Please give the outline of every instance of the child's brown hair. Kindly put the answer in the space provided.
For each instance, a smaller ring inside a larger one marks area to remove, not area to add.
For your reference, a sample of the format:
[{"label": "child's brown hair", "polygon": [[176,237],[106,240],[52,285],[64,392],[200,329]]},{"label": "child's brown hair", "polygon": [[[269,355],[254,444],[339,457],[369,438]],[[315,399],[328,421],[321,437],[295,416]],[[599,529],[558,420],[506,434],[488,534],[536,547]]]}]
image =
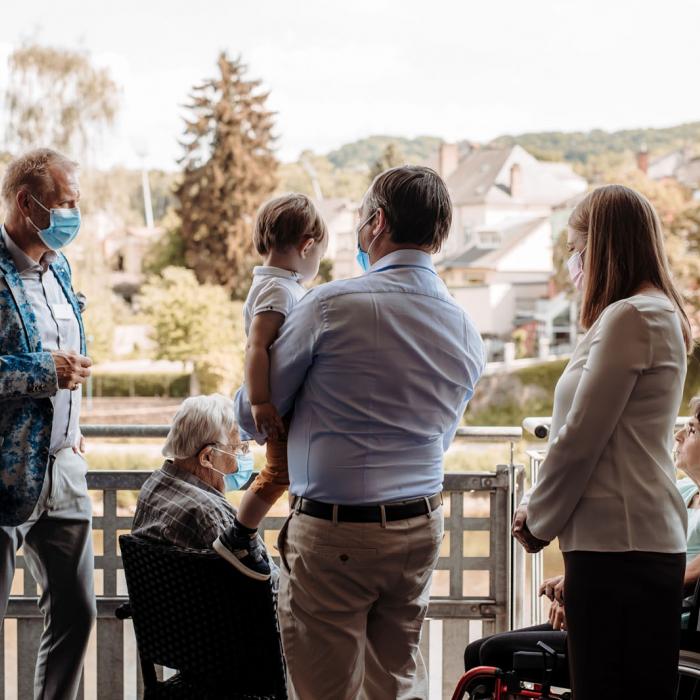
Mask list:
[{"label": "child's brown hair", "polygon": [[266,255],[272,250],[283,251],[309,237],[321,242],[327,235],[326,225],[314,204],[307,196],[297,193],[292,193],[273,198],[262,205],[258,211],[254,228],[253,241],[257,251],[261,255]]}]

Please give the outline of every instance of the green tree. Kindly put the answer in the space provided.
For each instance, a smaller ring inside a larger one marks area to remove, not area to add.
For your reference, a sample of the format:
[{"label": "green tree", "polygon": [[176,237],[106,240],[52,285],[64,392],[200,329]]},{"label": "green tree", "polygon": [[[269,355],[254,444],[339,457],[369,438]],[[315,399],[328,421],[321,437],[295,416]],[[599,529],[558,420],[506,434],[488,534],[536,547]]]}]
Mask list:
[{"label": "green tree", "polygon": [[693,334],[696,338],[700,337],[700,204],[693,201],[681,210],[668,225],[667,250],[674,276],[686,301],[686,310],[689,314],[693,328]]},{"label": "green tree", "polygon": [[[280,183],[278,189],[278,193],[291,192],[301,192],[311,197],[318,197],[318,188],[325,198],[346,198],[358,201],[367,189],[367,166],[335,166],[327,157],[315,154],[310,151],[304,151],[297,162],[280,164],[279,172]],[[314,186],[314,177],[316,181]]]},{"label": "green tree", "polygon": [[181,233],[181,226],[179,218],[173,210],[169,210],[160,222],[164,230],[162,235],[154,241],[145,254],[143,261],[143,271],[147,274],[160,274],[167,267],[185,267],[185,257],[184,244]]},{"label": "green tree", "polygon": [[117,113],[119,90],[107,69],[94,67],[87,53],[32,44],[26,44],[16,49],[9,57],[9,79],[6,95],[8,118],[6,138],[9,150],[16,152],[41,144],[84,158],[92,141],[104,128],[111,126]]},{"label": "green tree", "polygon": [[158,358],[193,363],[195,376],[199,380],[200,390],[205,392],[218,391],[229,393],[242,379],[245,338],[242,325],[242,303],[231,301],[223,287],[210,284],[200,284],[191,270],[174,267],[163,269],[162,276],[155,276],[143,287],[139,300],[139,306],[152,327]]},{"label": "green tree", "polygon": [[404,164],[405,160],[399,147],[395,143],[391,142],[386,145],[379,158],[375,160],[370,169],[369,178],[370,183],[374,180],[376,176],[388,169]]},{"label": "green tree", "polygon": [[245,79],[246,67],[239,59],[231,60],[223,52],[218,59],[219,75],[193,88],[183,143],[185,153],[181,161],[184,167],[181,183],[176,191],[186,262],[200,281],[221,284],[235,297],[242,298],[248,290],[251,270],[256,260],[251,234],[254,215],[260,205],[274,190],[276,184],[277,162],[273,154],[273,113],[266,108],[267,94],[260,90],[260,81]]},{"label": "green tree", "polygon": [[570,255],[568,249],[568,241],[567,230],[563,229],[556,238],[553,251],[553,264],[554,268],[553,281],[558,292],[565,292],[569,298],[573,297],[576,292],[568,271],[567,262]]},{"label": "green tree", "polygon": [[323,258],[320,263],[318,274],[315,281],[317,284],[321,284],[329,282],[333,280],[333,261],[327,258]]},{"label": "green tree", "polygon": [[[107,283],[109,279],[109,271],[100,241],[88,231],[84,232],[68,250],[73,272],[73,287],[86,297],[86,307],[83,313],[83,317],[88,348],[88,354],[96,364],[112,359],[117,320],[124,324],[124,318],[129,315],[128,308],[123,300],[110,289]],[[91,224],[89,217],[86,222],[88,230]]]}]

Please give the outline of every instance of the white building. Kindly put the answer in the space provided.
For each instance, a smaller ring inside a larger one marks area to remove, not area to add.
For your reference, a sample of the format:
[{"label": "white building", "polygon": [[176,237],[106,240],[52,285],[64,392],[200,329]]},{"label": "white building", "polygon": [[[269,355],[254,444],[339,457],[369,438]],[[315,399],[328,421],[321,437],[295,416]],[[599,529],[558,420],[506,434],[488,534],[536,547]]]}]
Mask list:
[{"label": "white building", "polygon": [[355,260],[356,250],[356,241],[355,230],[357,223],[357,212],[358,204],[349,199],[341,198],[326,198],[314,200],[316,205],[328,228],[329,238],[329,244],[325,257],[333,263],[332,279],[345,279],[359,275],[361,271]]},{"label": "white building", "polygon": [[557,205],[586,190],[588,186],[585,179],[577,175],[568,163],[540,161],[518,145],[502,148],[476,148],[460,160],[457,144],[442,144],[438,161],[438,171],[445,180],[452,196],[454,211],[452,229],[444,255],[449,256],[462,251],[464,247],[469,245],[480,231],[512,221],[549,216]]},{"label": "white building", "polygon": [[447,244],[436,262],[438,270],[455,297],[470,314],[483,336],[507,340],[515,328],[522,325],[537,326],[542,346],[553,342],[560,328],[569,326],[569,302],[561,297],[553,297],[551,282],[553,270],[553,242],[559,231],[560,223],[588,187],[587,182],[575,173],[569,164],[539,161],[520,146],[474,149],[461,159],[456,145],[444,144],[438,158],[438,169],[446,181],[453,201],[453,225]]},{"label": "white building", "polygon": [[526,309],[534,309],[536,300],[549,297],[549,282],[552,272],[552,230],[548,217],[534,217],[481,229],[472,236],[471,243],[454,256],[443,258],[438,264],[438,270],[454,297],[470,314],[482,335],[509,336],[513,329],[516,316]]}]

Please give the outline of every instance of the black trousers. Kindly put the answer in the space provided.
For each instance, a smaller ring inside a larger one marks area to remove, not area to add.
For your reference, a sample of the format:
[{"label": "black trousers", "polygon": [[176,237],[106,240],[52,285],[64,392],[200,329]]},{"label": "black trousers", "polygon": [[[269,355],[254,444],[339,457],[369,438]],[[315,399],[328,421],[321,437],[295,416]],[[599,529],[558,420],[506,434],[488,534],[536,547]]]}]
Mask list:
[{"label": "black trousers", "polygon": [[568,654],[573,691],[576,700],[637,700],[643,697],[658,700],[674,700],[676,691],[680,635],[679,620],[681,609],[685,555],[639,552],[624,552],[618,553],[576,551],[564,553],[565,571],[565,587],[564,594],[568,633]]},{"label": "black trousers", "polygon": [[[464,657],[466,671],[477,666],[492,666],[505,670],[510,670],[513,666],[513,653],[520,651],[541,651],[537,646],[537,641],[542,641],[559,653],[567,653],[566,632],[556,631],[548,624],[535,626],[489,636],[472,642],[466,647]],[[552,679],[555,685],[562,687],[569,687],[568,669],[562,668],[557,670]]]}]

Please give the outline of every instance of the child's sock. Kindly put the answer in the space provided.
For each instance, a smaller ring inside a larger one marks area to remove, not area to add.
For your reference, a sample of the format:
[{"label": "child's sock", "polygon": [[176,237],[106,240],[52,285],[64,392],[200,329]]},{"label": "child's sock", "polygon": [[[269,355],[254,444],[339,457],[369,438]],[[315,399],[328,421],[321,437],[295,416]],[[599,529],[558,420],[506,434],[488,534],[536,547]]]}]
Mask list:
[{"label": "child's sock", "polygon": [[234,516],[234,525],[233,525],[236,536],[251,536],[255,534],[258,530],[258,528],[250,528],[244,525],[240,522],[236,516]]}]

